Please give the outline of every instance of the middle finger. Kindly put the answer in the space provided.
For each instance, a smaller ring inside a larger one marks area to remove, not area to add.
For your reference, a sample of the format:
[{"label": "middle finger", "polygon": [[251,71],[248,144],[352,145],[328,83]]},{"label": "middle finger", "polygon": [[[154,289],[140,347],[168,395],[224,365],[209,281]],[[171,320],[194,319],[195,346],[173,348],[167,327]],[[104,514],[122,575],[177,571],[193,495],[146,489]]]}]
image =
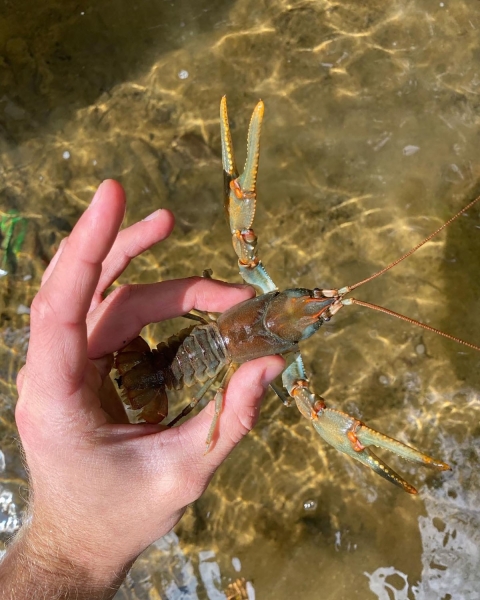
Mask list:
[{"label": "middle finger", "polygon": [[174,225],[174,217],[170,211],[163,209],[159,209],[144,219],[120,231],[107,257],[103,263],[101,275],[92,301],[91,310],[95,309],[102,301],[104,292],[122,273],[127,267],[132,259],[170,235]]}]

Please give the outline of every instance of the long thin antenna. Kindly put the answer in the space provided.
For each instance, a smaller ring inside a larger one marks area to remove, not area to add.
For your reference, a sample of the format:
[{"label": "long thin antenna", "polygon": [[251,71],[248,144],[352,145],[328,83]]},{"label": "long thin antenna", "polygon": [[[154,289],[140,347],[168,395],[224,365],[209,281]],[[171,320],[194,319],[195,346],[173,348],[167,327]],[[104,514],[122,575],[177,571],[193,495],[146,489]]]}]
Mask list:
[{"label": "long thin antenna", "polygon": [[480,351],[480,346],[470,343],[430,326],[386,308],[353,298],[349,298],[341,301],[343,305],[354,304],[365,307],[396,317],[409,323],[438,334],[446,338],[461,344],[475,350]]},{"label": "long thin antenna", "polygon": [[383,274],[404,260],[415,252],[440,232],[480,200],[480,196],[472,201],[422,241],[413,248],[398,259],[394,261],[376,273],[366,278],[351,286],[347,286],[338,291],[345,293],[349,292]]}]

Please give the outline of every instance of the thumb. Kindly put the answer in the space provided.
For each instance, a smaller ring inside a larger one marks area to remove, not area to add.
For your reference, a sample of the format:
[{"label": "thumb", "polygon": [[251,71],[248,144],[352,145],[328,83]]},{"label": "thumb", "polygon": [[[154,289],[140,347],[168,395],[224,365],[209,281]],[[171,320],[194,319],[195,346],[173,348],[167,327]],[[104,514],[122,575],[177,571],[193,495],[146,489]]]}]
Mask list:
[{"label": "thumb", "polygon": [[285,369],[285,360],[279,356],[268,356],[241,365],[232,377],[225,392],[222,410],[217,425],[210,450],[205,455],[207,434],[213,419],[214,409],[213,401],[198,415],[181,426],[178,432],[184,441],[182,447],[184,454],[183,459],[190,465],[195,464],[199,476],[204,475],[206,485],[216,469],[220,465],[239,442],[254,426],[258,418],[261,403],[269,384]]}]

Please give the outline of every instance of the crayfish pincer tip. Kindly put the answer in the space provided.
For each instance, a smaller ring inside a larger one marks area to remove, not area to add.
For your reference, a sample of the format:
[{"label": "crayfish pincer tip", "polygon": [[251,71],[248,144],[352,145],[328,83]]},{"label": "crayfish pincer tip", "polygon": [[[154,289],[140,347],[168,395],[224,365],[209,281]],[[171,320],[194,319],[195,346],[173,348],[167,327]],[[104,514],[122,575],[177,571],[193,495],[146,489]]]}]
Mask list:
[{"label": "crayfish pincer tip", "polygon": [[452,469],[448,464],[440,460],[429,457],[425,457],[425,459],[424,464],[428,467],[434,468],[439,470],[442,471],[451,471]]}]

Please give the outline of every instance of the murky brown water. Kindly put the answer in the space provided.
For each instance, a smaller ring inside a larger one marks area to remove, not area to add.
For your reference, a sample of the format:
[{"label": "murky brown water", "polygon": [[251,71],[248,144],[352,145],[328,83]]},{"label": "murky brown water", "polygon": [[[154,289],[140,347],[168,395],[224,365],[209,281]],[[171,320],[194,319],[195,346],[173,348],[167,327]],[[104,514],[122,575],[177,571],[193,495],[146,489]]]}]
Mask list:
[{"label": "murky brown water", "polygon": [[[0,529],[3,539],[18,526],[26,492],[13,423],[14,381],[28,342],[28,308],[46,263],[85,207],[98,183],[108,176],[122,181],[129,199],[128,224],[164,205],[175,212],[178,224],[171,239],[139,258],[123,279],[144,282],[198,274],[210,266],[217,277],[239,281],[221,203],[222,182],[218,114],[219,98],[227,92],[237,153],[243,155],[250,112],[260,96],[266,103],[256,223],[262,258],[278,286],[331,287],[354,283],[403,253],[474,197],[480,188],[480,8],[475,0],[432,2],[422,0],[382,2],[263,1],[131,2],[45,2],[40,6],[22,0],[0,7],[0,205],[4,243],[0,284],[1,319],[0,372]],[[258,426],[220,470],[206,494],[188,512],[176,531],[145,552],[117,597],[124,599],[218,599],[230,581],[241,576],[251,582],[250,595],[262,600],[372,598],[382,600],[477,599],[480,586],[479,357],[474,352],[381,315],[355,307],[344,311],[305,345],[306,363],[316,389],[336,406],[451,463],[454,472],[437,476],[391,460],[422,492],[415,500],[328,448],[293,407],[288,411],[273,396],[266,400]],[[473,210],[415,256],[356,294],[479,344],[479,304],[480,211]],[[163,336],[170,326],[156,326],[148,335]]]}]

